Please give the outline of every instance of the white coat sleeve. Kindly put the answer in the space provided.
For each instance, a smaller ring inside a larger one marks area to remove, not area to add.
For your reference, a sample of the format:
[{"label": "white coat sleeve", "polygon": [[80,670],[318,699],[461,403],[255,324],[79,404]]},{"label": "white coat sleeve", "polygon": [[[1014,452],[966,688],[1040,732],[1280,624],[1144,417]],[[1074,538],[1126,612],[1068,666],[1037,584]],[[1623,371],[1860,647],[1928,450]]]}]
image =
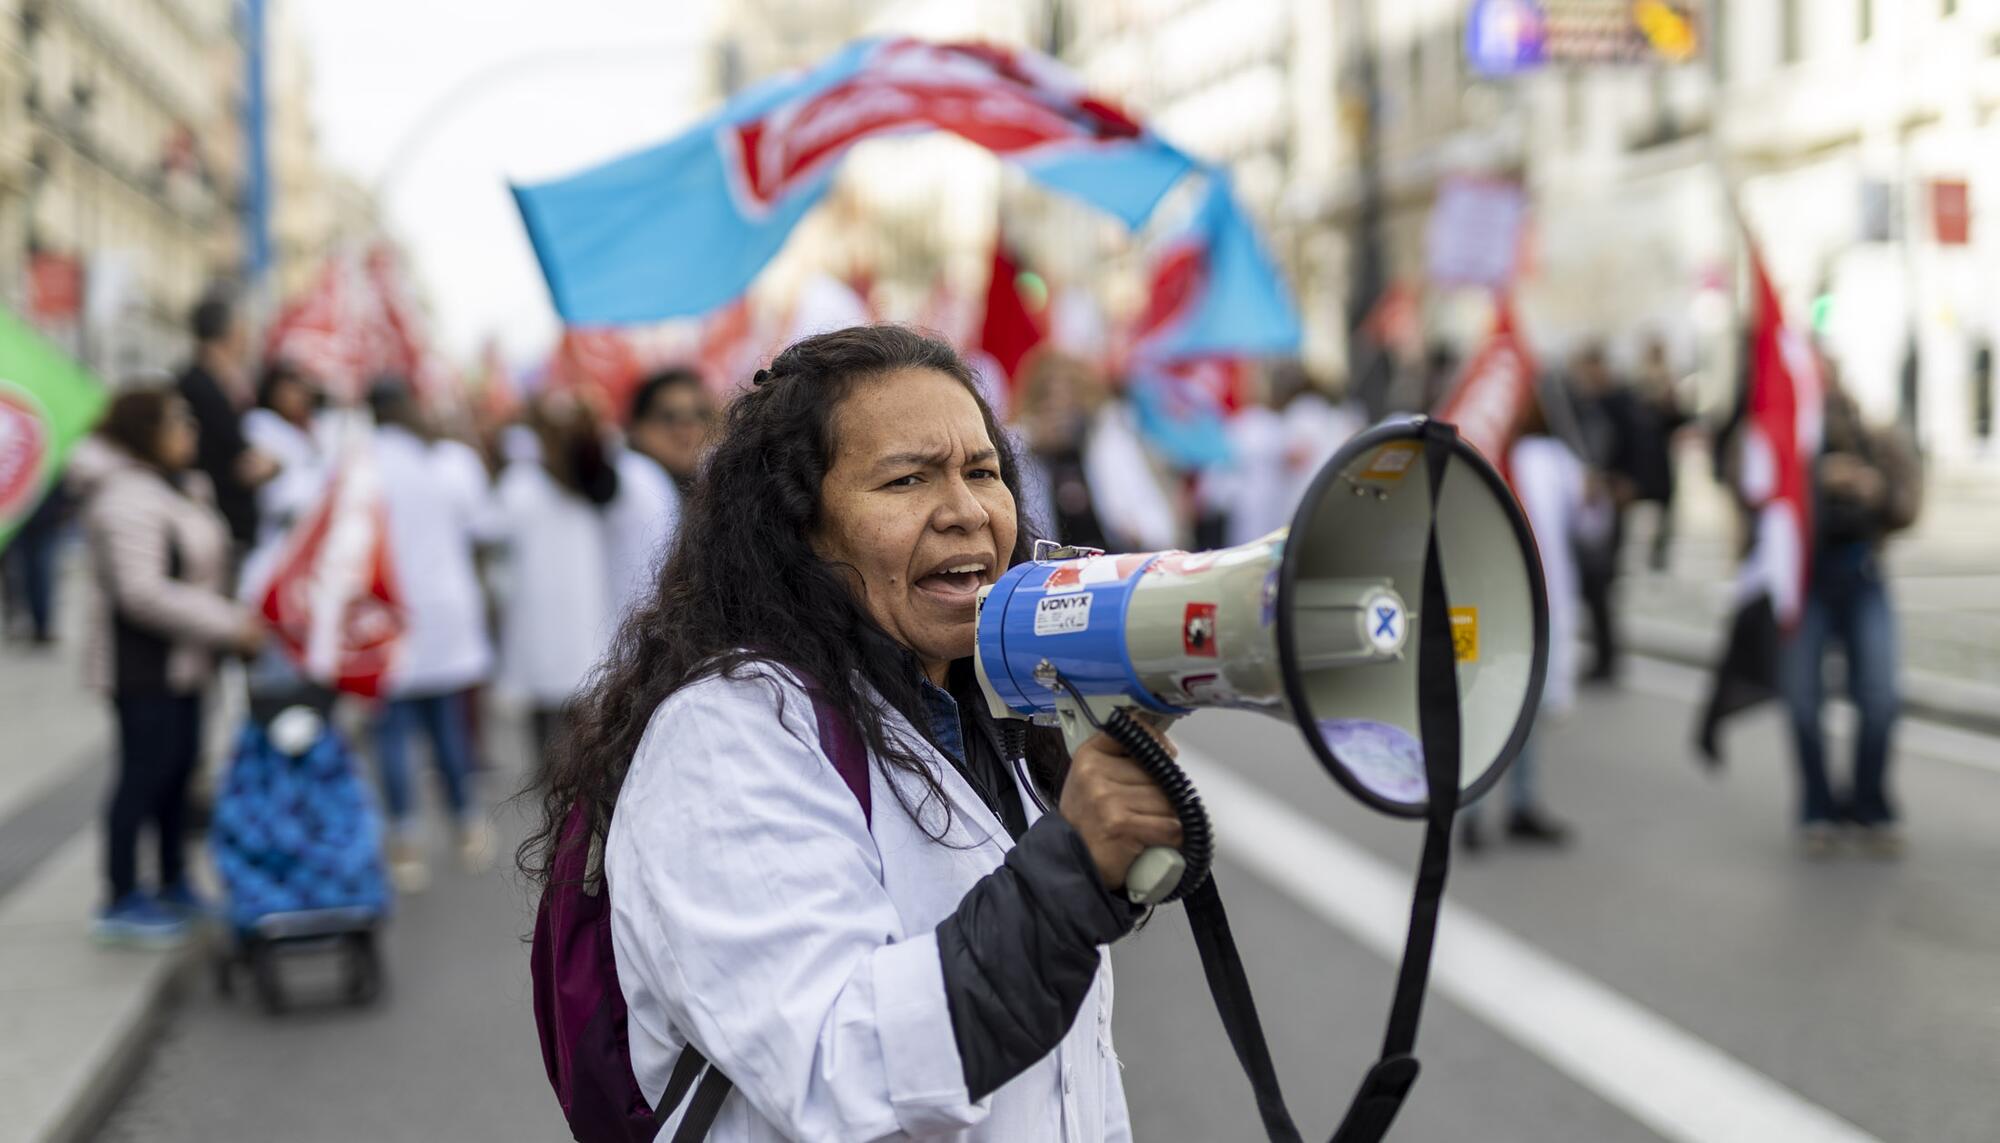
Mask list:
[{"label": "white coat sleeve", "polygon": [[680,690],[656,712],[619,797],[605,851],[617,967],[631,1018],[658,1040],[693,1043],[730,1079],[752,1106],[790,1139],[831,1142],[954,1131],[983,1120],[990,1101],[970,1101],[948,1007],[935,930],[907,934],[882,883],[880,858],[859,804],[819,749],[808,698],[793,686],[782,686],[781,718],[773,718],[775,681],[712,678]]}]

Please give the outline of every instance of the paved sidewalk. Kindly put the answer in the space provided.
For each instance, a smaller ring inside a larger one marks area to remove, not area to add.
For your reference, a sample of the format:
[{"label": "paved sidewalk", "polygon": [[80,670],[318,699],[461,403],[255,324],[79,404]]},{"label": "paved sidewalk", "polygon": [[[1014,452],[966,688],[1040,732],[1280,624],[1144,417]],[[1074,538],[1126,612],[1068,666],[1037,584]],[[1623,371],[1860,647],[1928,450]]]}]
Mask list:
[{"label": "paved sidewalk", "polygon": [[59,601],[61,642],[54,649],[0,644],[0,1030],[0,1143],[63,1143],[86,1136],[142,1056],[187,954],[99,949],[89,938],[89,923],[102,898],[102,848],[97,821],[110,769],[111,719],[107,703],[83,686],[80,661],[84,595],[78,575],[68,574]]}]

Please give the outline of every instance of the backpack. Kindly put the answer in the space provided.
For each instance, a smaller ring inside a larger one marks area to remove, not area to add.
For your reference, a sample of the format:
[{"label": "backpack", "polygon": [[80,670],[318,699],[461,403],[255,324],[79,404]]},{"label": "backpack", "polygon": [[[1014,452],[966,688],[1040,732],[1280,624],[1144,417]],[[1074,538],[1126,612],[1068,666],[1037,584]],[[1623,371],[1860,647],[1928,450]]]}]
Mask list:
[{"label": "backpack", "polygon": [[[608,881],[589,886],[586,877],[595,845],[585,845],[589,819],[579,803],[565,820],[547,885],[540,900],[532,939],[531,966],[534,1011],[547,1073],[573,1135],[579,1143],[652,1143],[700,1076],[701,1081],[672,1143],[695,1143],[707,1134],[732,1084],[689,1043],[677,1060],[656,1110],[648,1104],[632,1068],[628,1036],[628,1015],[615,964]],[[817,688],[808,687],[823,752],[860,804],[865,821],[871,814],[868,754],[850,719],[830,708]]]}]

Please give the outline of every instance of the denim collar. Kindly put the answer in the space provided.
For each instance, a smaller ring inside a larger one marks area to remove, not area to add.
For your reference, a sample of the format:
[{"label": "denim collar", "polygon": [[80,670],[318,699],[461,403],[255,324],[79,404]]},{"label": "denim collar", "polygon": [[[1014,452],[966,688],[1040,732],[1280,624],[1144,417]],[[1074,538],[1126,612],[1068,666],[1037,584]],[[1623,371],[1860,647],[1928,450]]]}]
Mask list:
[{"label": "denim collar", "polygon": [[953,760],[963,766],[967,761],[960,705],[950,692],[936,685],[920,673],[919,680],[926,718],[933,742],[948,753]]}]

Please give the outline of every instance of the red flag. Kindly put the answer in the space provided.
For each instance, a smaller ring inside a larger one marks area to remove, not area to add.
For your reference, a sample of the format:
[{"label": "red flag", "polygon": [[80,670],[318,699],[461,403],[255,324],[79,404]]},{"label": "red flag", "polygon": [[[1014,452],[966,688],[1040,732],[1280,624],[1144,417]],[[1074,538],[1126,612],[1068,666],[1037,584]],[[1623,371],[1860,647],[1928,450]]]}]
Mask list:
[{"label": "red flag", "polygon": [[1804,605],[1812,549],[1811,468],[1821,443],[1823,389],[1812,349],[1784,320],[1781,302],[1755,246],[1750,242],[1753,314],[1750,369],[1740,450],[1738,492],[1755,515],[1755,539],[1738,576],[1738,604],[1698,730],[1697,744],[1711,767],[1721,763],[1720,726],[1723,719],[1776,695],[1782,632],[1795,628]]},{"label": "red flag", "polygon": [[1007,375],[1010,392],[1017,381],[1021,364],[1029,353],[1045,337],[1045,331],[1023,302],[1016,287],[1018,267],[1006,251],[1004,243],[996,240],[978,347],[992,357]]},{"label": "red flag", "polygon": [[351,436],[340,463],[317,507],[294,528],[259,605],[279,645],[310,679],[365,697],[379,696],[406,625],[389,558],[386,514],[365,439]]},{"label": "red flag", "polygon": [[1505,475],[1508,471],[1508,456],[1534,392],[1535,365],[1527,347],[1516,331],[1511,300],[1504,292],[1497,296],[1493,330],[1485,343],[1464,370],[1456,387],[1443,399],[1434,415],[1440,420],[1456,425],[1461,436],[1490,460]]},{"label": "red flag", "polygon": [[1756,537],[1744,571],[1746,584],[1767,589],[1780,624],[1788,629],[1796,622],[1804,601],[1812,533],[1810,469],[1820,444],[1823,410],[1821,380],[1811,347],[1784,319],[1781,301],[1754,246],[1749,253],[1753,284],[1752,354],[1738,492],[1757,515]]}]

